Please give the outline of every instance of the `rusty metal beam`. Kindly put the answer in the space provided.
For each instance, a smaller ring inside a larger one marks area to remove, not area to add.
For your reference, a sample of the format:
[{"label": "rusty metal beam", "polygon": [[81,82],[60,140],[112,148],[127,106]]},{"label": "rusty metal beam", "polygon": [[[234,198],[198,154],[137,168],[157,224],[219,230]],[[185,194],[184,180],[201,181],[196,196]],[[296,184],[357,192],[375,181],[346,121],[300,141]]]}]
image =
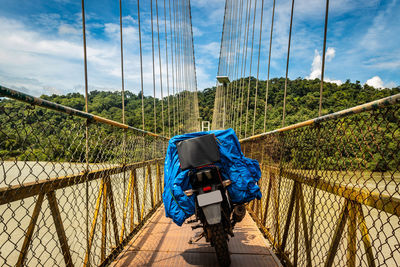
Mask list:
[{"label": "rusty metal beam", "polygon": [[[366,189],[355,188],[355,187],[348,185],[344,186],[338,183],[325,180],[322,178],[318,180],[317,188],[330,193],[353,201],[357,203],[369,206],[374,208],[400,217],[400,199],[396,198],[397,197],[387,195],[383,193],[379,193],[371,192]],[[310,176],[301,175],[290,171],[282,170],[282,176],[286,178],[290,179],[309,186],[315,186],[315,179]],[[278,169],[275,167],[270,167],[273,169]]]},{"label": "rusty metal beam", "polygon": [[98,212],[99,214],[100,205],[102,197],[104,194],[104,190],[105,184],[103,178],[100,186],[95,208],[94,215],[91,227],[91,229],[88,242],[88,247],[85,254],[84,265],[83,264],[84,267],[89,265],[90,257],[90,253],[96,226],[97,222]]},{"label": "rusty metal beam", "polygon": [[356,261],[357,236],[356,227],[356,209],[355,205],[357,204],[350,200],[348,205],[349,215],[348,221],[347,252],[346,256],[347,262],[347,266],[350,267],[355,267]]},{"label": "rusty metal beam", "polygon": [[310,267],[312,266],[311,255],[311,247],[310,238],[308,232],[308,227],[305,209],[305,204],[304,197],[302,187],[300,184],[299,189],[299,196],[301,212],[302,221],[304,237],[305,241],[304,239],[306,250],[306,254],[307,266]]},{"label": "rusty metal beam", "polygon": [[30,245],[38,217],[40,212],[44,197],[44,194],[40,194],[37,199],[36,202],[31,218],[28,228],[26,232],[24,240],[18,260],[16,266],[24,266],[25,259],[28,252],[28,249]]},{"label": "rusty metal beam", "polygon": [[365,218],[362,210],[362,206],[359,204],[355,204],[356,208],[356,211],[358,219],[358,224],[361,234],[361,238],[363,242],[366,253],[368,264],[369,267],[375,267],[375,258],[373,254],[372,249],[371,241],[368,229],[366,225]]},{"label": "rusty metal beam", "polygon": [[151,207],[153,208],[155,204],[154,192],[153,185],[152,171],[150,165],[147,166],[147,171],[149,178],[150,197],[151,199]]},{"label": "rusty metal beam", "polygon": [[[107,243],[106,239],[107,235],[107,193],[107,188],[108,187],[104,186],[102,200],[103,198],[102,204],[103,202],[102,209],[102,226],[101,245],[101,261],[105,261],[104,260],[106,256],[106,249]],[[104,178],[102,182],[104,185]]]},{"label": "rusty metal beam", "polygon": [[[298,262],[298,258],[299,242],[299,196],[298,192],[297,192],[296,196],[295,205],[295,211],[294,230],[294,256],[293,265],[296,266],[297,266]],[[295,183],[296,188],[297,187],[302,186]],[[297,191],[298,191],[298,189],[296,190]]]},{"label": "rusty metal beam", "polygon": [[61,217],[56,198],[54,190],[46,194],[47,196],[51,212],[56,230],[60,243],[61,249],[63,253],[65,263],[67,267],[73,267],[72,257],[71,256],[70,251],[67,240]]},{"label": "rusty metal beam", "polygon": [[117,221],[116,212],[113,194],[111,183],[111,179],[112,178],[108,177],[106,179],[106,192],[105,190],[109,203],[110,203],[110,207],[111,219],[113,226],[114,235],[115,243],[116,247],[119,243],[118,232],[118,226]]},{"label": "rusty metal beam", "polygon": [[130,215],[130,230],[132,233],[134,226],[134,199],[135,199],[134,195],[134,191],[136,184],[136,169],[132,170],[130,173],[131,177],[132,175],[131,189],[131,193],[130,199],[131,197]]},{"label": "rusty metal beam", "polygon": [[296,196],[296,182],[294,182],[291,195],[288,209],[285,226],[283,235],[282,239],[282,243],[280,247],[281,252],[284,254],[285,250],[286,243],[288,236],[291,219],[295,202]]},{"label": "rusty metal beam", "polygon": [[125,202],[123,208],[123,216],[121,230],[120,238],[120,242],[122,242],[125,230],[125,223],[127,215],[129,202],[130,194],[130,189],[131,191],[133,177],[132,172],[130,174],[127,191],[126,193],[126,197]]},{"label": "rusty metal beam", "polygon": [[331,267],[333,263],[342,235],[343,231],[344,230],[348,215],[348,200],[346,200],[344,204],[337,223],[336,224],[336,228],[334,233],[333,236],[332,242],[329,249],[325,265],[325,267]]}]

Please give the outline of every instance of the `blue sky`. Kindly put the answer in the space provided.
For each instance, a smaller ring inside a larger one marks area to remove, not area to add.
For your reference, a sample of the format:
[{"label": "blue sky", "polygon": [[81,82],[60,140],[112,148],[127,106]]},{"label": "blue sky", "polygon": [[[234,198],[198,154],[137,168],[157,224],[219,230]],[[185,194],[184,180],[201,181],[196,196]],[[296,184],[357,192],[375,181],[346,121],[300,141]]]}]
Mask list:
[{"label": "blue sky", "polygon": [[[48,1],[22,0],[16,1],[0,0],[0,35],[3,39],[0,43],[0,84],[21,90],[34,95],[73,92],[83,92],[83,58],[80,1],[74,0],[58,0]],[[328,29],[326,79],[340,84],[348,79],[370,84],[376,87],[394,87],[400,85],[400,4],[400,0],[368,1],[331,0]],[[121,90],[119,57],[119,4],[117,0],[86,0],[89,63],[88,72],[90,90]],[[296,0],[293,28],[292,50],[289,73],[290,78],[304,77],[313,78],[320,76],[320,69],[325,0]],[[219,0],[191,0],[198,83],[199,90],[215,85],[225,1]],[[126,88],[137,93],[140,87],[140,79],[136,0],[123,0],[125,70]],[[290,0],[277,0],[271,67],[271,77],[281,77],[285,75],[286,52],[289,26]],[[150,14],[150,0],[141,0],[141,4],[144,51],[145,88],[146,95],[152,93]],[[272,1],[265,0],[264,18],[261,54],[260,79],[266,79],[266,73]],[[160,28],[164,27],[163,0],[159,0]],[[166,48],[162,42],[162,51]],[[257,0],[260,7],[261,0]],[[166,80],[165,70],[163,76]]]}]

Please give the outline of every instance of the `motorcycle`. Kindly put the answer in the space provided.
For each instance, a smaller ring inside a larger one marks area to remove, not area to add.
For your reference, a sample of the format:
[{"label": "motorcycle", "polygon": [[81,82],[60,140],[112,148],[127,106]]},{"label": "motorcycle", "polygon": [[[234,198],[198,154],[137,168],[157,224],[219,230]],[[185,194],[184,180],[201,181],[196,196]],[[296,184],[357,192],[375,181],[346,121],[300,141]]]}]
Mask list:
[{"label": "motorcycle", "polygon": [[178,154],[181,170],[189,170],[189,182],[192,188],[184,192],[188,196],[195,195],[195,219],[188,223],[200,222],[191,229],[203,228],[203,232],[197,237],[195,241],[199,240],[204,236],[207,242],[210,242],[215,249],[218,261],[220,266],[229,266],[231,262],[228,245],[229,236],[234,237],[233,229],[236,223],[240,222],[244,218],[246,211],[244,205],[237,205],[232,203],[227,188],[231,185],[231,180],[227,179],[223,180],[221,174],[221,169],[214,164],[220,161],[220,156],[217,141],[213,134],[209,134],[198,137],[184,140],[177,144]]}]

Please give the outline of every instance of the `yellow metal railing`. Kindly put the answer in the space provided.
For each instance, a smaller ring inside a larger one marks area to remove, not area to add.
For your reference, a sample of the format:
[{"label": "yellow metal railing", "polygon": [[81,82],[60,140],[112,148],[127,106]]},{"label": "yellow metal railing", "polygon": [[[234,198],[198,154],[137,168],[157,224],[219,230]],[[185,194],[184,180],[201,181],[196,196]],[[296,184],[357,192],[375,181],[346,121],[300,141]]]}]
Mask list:
[{"label": "yellow metal railing", "polygon": [[[0,118],[1,122],[0,137],[0,230],[0,266],[57,266],[63,263],[67,266],[91,266],[106,265],[117,255],[161,203],[163,167],[163,159],[168,139],[148,132],[37,98],[11,91],[12,95],[6,95],[21,101],[9,100],[0,102]],[[9,92],[5,88],[1,88],[3,94]]]},{"label": "yellow metal railing", "polygon": [[284,264],[291,266],[400,266],[400,191],[400,106],[398,102],[398,95],[358,107],[268,133],[241,140],[242,149],[246,156],[257,159],[261,164],[262,177],[259,183],[264,197],[249,204],[248,209],[261,230],[270,241]]}]

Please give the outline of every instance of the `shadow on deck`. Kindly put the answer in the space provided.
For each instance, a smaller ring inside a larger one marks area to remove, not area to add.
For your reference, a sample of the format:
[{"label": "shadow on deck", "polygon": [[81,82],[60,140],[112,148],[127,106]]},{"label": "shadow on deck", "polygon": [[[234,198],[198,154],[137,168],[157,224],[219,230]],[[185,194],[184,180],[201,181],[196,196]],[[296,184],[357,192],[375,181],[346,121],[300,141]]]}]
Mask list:
[{"label": "shadow on deck", "polygon": [[[163,205],[161,206],[142,229],[130,242],[112,264],[112,266],[217,266],[217,260],[214,249],[203,238],[194,244],[188,244],[189,239],[194,235],[196,230],[200,233],[201,229],[197,229],[192,232],[190,225],[185,223],[182,227],[175,225],[171,219],[165,217]],[[264,238],[251,217],[247,214],[243,221],[235,226],[235,236],[229,240],[229,248],[231,255],[232,266],[243,266],[245,265],[253,267],[260,266],[281,266],[278,259],[273,253],[268,242]]]}]

